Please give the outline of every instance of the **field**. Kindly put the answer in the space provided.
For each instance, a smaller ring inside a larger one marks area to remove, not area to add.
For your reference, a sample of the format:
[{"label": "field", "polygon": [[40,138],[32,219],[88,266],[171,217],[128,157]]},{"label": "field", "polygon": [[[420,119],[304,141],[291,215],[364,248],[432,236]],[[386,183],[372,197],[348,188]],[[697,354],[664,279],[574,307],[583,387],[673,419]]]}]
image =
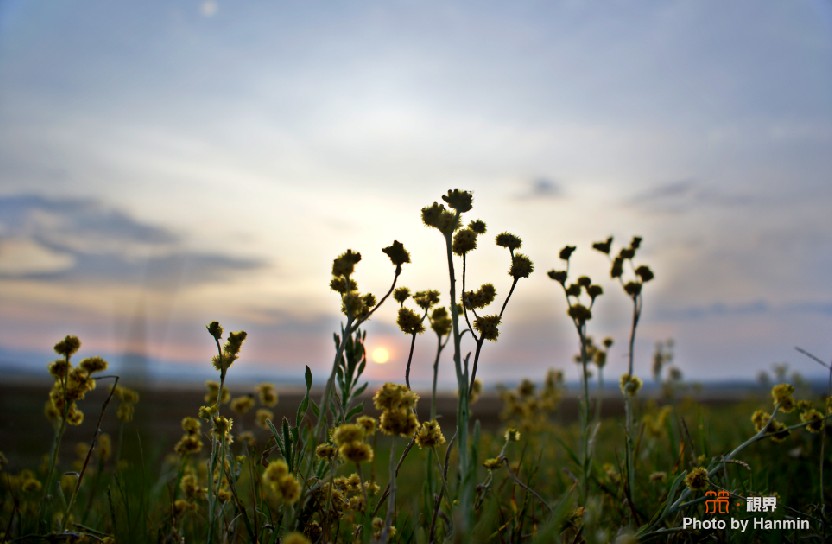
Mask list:
[{"label": "field", "polygon": [[[687,386],[671,364],[671,345],[659,345],[653,357],[652,377],[660,386],[648,394],[635,368],[633,346],[652,269],[635,261],[641,237],[615,251],[612,237],[591,247],[610,262],[610,278],[632,305],[627,372],[613,380],[620,386],[614,395],[597,395],[596,378],[602,375],[613,339],[596,340],[588,332],[595,302],[606,290],[584,275],[570,280],[571,245],[559,250],[562,268],[548,271],[554,288],[563,291],[566,314],[576,333],[583,379],[577,392],[567,392],[561,371],[526,377],[514,388],[486,389],[477,377],[478,360],[488,342],[497,341],[504,312],[518,283],[535,270],[517,235],[498,233],[495,244],[507,252],[512,287],[500,302],[493,284],[465,289],[466,259],[486,230],[484,221],[461,222],[473,203],[469,192],[453,190],[421,211],[424,224],[442,234],[451,287],[446,307],[438,290],[412,292],[396,283],[410,255],[398,240],[383,250],[395,268],[390,288],[381,298],[359,291],[355,272],[362,255],[349,249],[333,260],[331,288],[340,299],[343,317],[329,376],[315,376],[324,389],[313,389],[311,369],[305,368],[305,391],[286,391],[269,382],[246,388],[235,384],[233,363],[244,356],[245,331],[226,332],[218,321],[207,324],[205,341],[217,349],[211,361],[217,376],[203,391],[136,390],[108,373],[106,360],[84,356],[81,340],[73,336],[55,340],[56,360],[43,370],[52,380],[42,385],[4,385],[0,391],[0,437],[3,449],[0,524],[3,542],[262,542],[291,544],[318,542],[824,542],[830,540],[830,458],[827,421],[832,416],[832,397],[814,392],[798,379],[779,372],[773,383],[743,398],[731,395],[723,398]],[[399,305],[397,324],[405,336],[436,335],[436,362],[444,355],[453,365],[457,386],[452,394],[410,390],[409,360],[401,381],[368,388],[362,376],[367,363],[362,326],[384,302]]]}]

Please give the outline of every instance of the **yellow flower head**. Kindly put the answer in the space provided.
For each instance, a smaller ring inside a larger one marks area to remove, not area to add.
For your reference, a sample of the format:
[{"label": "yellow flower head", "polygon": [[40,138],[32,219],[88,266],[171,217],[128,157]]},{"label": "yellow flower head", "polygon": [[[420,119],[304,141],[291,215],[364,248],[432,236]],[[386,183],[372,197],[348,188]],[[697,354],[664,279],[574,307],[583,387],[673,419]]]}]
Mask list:
[{"label": "yellow flower head", "polygon": [[363,427],[358,424],[345,423],[336,428],[333,433],[334,443],[340,446],[349,443],[363,440],[365,435]]},{"label": "yellow flower head", "polygon": [[268,407],[274,407],[278,402],[278,396],[274,385],[269,383],[261,383],[254,388],[258,396],[261,404]]},{"label": "yellow flower head", "polygon": [[107,369],[108,365],[107,361],[99,357],[90,357],[81,361],[79,366],[84,369],[87,373],[92,374],[92,373],[101,372]]},{"label": "yellow flower head", "polygon": [[355,441],[351,442],[345,443],[339,447],[339,453],[342,458],[348,461],[356,463],[369,462],[373,460],[373,451],[369,444],[362,442]]},{"label": "yellow flower head", "polygon": [[421,448],[430,448],[439,445],[444,444],[446,440],[437,421],[435,419],[421,424],[416,435],[416,444]]},{"label": "yellow flower head", "polygon": [[817,433],[823,430],[825,421],[823,415],[818,410],[812,409],[801,413],[800,417],[802,422],[806,424],[806,429],[811,432]]},{"label": "yellow flower head", "polygon": [[268,421],[270,420],[274,420],[274,414],[271,410],[260,408],[255,413],[255,423],[261,428],[265,430],[269,430]]},{"label": "yellow flower head", "polygon": [[775,405],[779,405],[782,412],[787,413],[793,411],[796,404],[793,397],[794,387],[790,384],[783,383],[774,386],[771,391],[772,398]]},{"label": "yellow flower head", "polygon": [[702,467],[696,467],[689,472],[685,478],[685,482],[687,487],[693,490],[702,490],[708,485],[708,473],[706,469]]},{"label": "yellow flower head", "polygon": [[247,395],[240,397],[234,398],[230,403],[230,407],[232,411],[239,415],[243,415],[249,412],[254,406],[254,397]]},{"label": "yellow flower head", "polygon": [[622,375],[620,381],[620,386],[621,390],[626,396],[633,397],[637,394],[640,389],[642,385],[642,381],[638,377],[630,375],[626,373]]}]

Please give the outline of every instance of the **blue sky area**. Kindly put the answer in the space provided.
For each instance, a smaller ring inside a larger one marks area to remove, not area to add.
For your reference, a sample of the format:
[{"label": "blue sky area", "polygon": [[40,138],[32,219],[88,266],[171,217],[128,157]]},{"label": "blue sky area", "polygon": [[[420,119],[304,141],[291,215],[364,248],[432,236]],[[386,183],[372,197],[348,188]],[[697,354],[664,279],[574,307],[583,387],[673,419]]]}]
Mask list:
[{"label": "blue sky area", "polygon": [[[519,235],[537,271],[518,287],[497,343],[485,346],[479,374],[490,383],[562,368],[574,380],[577,343],[559,287],[546,277],[564,244],[578,245],[572,269],[590,275],[608,291],[597,306],[589,333],[614,336],[609,375],[626,368],[627,298],[607,277],[608,264],[589,245],[612,234],[621,243],[644,236],[639,261],[650,265],[657,277],[646,289],[636,368],[647,377],[654,342],[674,338],[677,365],[690,379],[749,378],[781,361],[808,376],[823,370],[794,350],[796,345],[829,360],[832,317],[832,182],[832,4],[820,1],[536,2],[276,2],[254,1],[32,2],[9,0],[0,4],[0,366],[45,368],[51,345],[68,332],[82,336],[82,355],[138,353],[185,373],[208,368],[212,345],[203,325],[213,319],[251,334],[239,364],[260,371],[302,376],[304,364],[323,376],[332,359],[332,332],[338,328],[339,300],[328,288],[331,259],[349,247],[364,254],[356,275],[361,289],[383,294],[393,271],[380,249],[398,238],[413,254],[400,281],[413,289],[447,289],[441,237],[421,224],[419,211],[453,186],[474,191],[474,217],[487,221],[489,233],[469,262],[470,286],[491,280],[502,297],[510,285],[505,254],[493,245],[493,235],[506,229]],[[388,347],[391,361],[368,369],[371,378],[402,380],[407,342],[395,325],[395,308],[389,304],[368,327],[370,347]],[[426,335],[417,342],[414,375],[427,380],[435,340]]]}]

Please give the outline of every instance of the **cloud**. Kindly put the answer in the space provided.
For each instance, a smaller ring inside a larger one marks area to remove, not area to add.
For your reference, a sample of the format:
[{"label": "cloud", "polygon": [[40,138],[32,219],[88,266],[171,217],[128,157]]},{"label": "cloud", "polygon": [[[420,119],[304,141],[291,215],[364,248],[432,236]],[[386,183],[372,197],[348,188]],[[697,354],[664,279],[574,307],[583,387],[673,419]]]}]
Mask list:
[{"label": "cloud", "polygon": [[0,197],[0,278],[25,279],[48,282],[106,282],[151,284],[158,287],[169,285],[178,286],[180,278],[185,277],[190,285],[225,280],[230,274],[258,269],[265,265],[263,260],[189,249],[181,236],[170,230],[138,220],[123,211],[109,208],[95,200],[25,194]]},{"label": "cloud", "polygon": [[522,192],[516,197],[523,200],[530,199],[559,198],[563,196],[563,190],[560,184],[556,181],[548,177],[543,176],[539,176],[527,182]]},{"label": "cloud", "polygon": [[682,321],[703,320],[715,317],[738,317],[791,314],[820,314],[824,316],[832,316],[832,301],[793,301],[775,304],[763,299],[758,299],[745,302],[731,303],[714,302],[710,304],[678,306],[674,307],[666,306],[657,310],[654,316],[657,320]]},{"label": "cloud", "polygon": [[737,193],[728,193],[720,189],[715,189],[691,177],[660,184],[641,191],[625,199],[625,205],[647,211],[662,213],[682,213],[703,207],[724,207],[747,206],[756,202],[757,198],[747,194]]}]

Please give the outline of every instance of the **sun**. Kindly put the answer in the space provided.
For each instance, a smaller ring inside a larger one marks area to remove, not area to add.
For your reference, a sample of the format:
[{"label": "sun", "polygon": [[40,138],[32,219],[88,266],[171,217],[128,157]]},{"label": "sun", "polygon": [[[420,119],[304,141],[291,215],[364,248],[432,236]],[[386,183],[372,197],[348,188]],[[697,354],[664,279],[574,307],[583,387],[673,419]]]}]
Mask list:
[{"label": "sun", "polygon": [[371,353],[371,358],[374,363],[379,364],[384,364],[388,362],[390,358],[390,353],[388,349],[384,347],[376,347]]}]

